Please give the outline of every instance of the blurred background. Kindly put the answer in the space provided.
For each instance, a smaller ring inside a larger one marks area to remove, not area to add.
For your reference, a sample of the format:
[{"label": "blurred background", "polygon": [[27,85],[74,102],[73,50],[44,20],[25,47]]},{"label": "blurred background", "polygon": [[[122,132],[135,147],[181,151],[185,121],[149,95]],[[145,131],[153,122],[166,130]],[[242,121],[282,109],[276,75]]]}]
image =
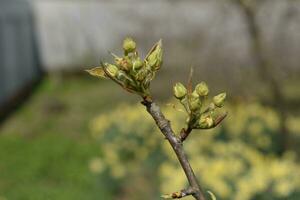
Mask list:
[{"label": "blurred background", "polygon": [[184,126],[185,115],[165,105],[172,101],[172,86],[176,81],[186,82],[190,68],[194,68],[193,82],[207,81],[212,96],[226,90],[228,98],[226,108],[230,114],[222,125],[212,131],[195,131],[186,143],[185,147],[196,173],[205,189],[213,192],[218,199],[227,200],[296,200],[300,199],[300,47],[300,0],[156,0],[152,1],[134,0],[90,0],[86,1],[22,0],[0,0],[0,200],[16,200],[117,199],[123,200],[160,199],[161,194],[178,191],[187,185],[184,175],[169,146],[139,102],[139,97],[127,93],[110,81],[102,80],[90,76],[82,70],[100,65],[100,60],[112,61],[109,51],[122,55],[122,40],[129,35],[136,40],[140,52],[144,56],[155,42],[162,38],[164,51],[164,65],[152,85],[153,96],[158,101],[177,132]]}]

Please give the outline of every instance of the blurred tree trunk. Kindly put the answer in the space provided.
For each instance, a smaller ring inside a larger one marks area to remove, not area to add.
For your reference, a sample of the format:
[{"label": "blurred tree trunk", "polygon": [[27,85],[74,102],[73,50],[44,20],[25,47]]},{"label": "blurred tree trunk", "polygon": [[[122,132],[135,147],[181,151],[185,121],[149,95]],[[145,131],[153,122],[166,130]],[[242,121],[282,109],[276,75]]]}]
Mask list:
[{"label": "blurred tree trunk", "polygon": [[264,2],[260,0],[259,1],[251,0],[253,1],[245,0],[232,0],[237,5],[238,5],[244,15],[246,25],[248,29],[250,43],[251,47],[252,55],[259,74],[259,78],[269,86],[271,93],[272,101],[274,108],[277,112],[279,117],[279,134],[278,139],[279,143],[278,154],[282,155],[288,148],[288,143],[289,133],[286,124],[287,119],[287,115],[285,103],[285,99],[282,90],[282,86],[279,81],[275,78],[271,68],[272,68],[271,64],[268,60],[264,55],[263,49],[262,36],[260,32],[258,23],[256,19],[256,12],[259,4]]}]

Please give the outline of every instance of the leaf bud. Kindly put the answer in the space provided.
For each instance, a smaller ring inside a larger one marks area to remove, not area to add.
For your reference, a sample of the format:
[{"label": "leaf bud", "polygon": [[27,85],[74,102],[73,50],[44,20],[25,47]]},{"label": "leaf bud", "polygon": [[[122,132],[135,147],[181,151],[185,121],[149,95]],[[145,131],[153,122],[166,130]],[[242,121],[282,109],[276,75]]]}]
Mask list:
[{"label": "leaf bud", "polygon": [[146,59],[145,59],[149,67],[154,71],[156,71],[160,69],[162,62],[162,44],[161,40],[155,44],[150,51],[146,57]]}]

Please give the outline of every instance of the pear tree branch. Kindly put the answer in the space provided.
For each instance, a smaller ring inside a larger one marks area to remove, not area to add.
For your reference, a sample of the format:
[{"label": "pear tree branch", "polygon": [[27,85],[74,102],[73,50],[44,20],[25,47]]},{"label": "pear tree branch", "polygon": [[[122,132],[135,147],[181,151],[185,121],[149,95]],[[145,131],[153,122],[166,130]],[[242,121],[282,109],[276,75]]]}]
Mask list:
[{"label": "pear tree branch", "polygon": [[182,143],[176,136],[170,125],[170,121],[166,119],[164,115],[161,111],[160,107],[149,98],[144,100],[142,103],[146,108],[149,114],[151,115],[159,129],[168,141],[172,147],[181,165],[191,187],[188,194],[193,195],[195,199],[200,200],[205,200],[205,197],[203,192],[197,179],[185,153],[183,149],[183,147]]},{"label": "pear tree branch", "polygon": [[149,52],[144,60],[140,58],[136,49],[136,43],[130,38],[125,39],[123,44],[124,56],[122,57],[112,54],[115,60],[115,64],[105,63],[101,63],[101,66],[86,71],[94,76],[102,78],[109,78],[130,93],[134,93],[142,97],[143,99],[142,103],[155,122],[157,126],[168,141],[173,149],[182,168],[189,183],[189,187],[178,192],[162,196],[166,198],[176,199],[191,195],[197,200],[206,200],[204,193],[189,162],[186,154],[183,148],[183,141],[189,136],[193,129],[210,129],[215,127],[220,124],[222,120],[226,117],[227,113],[219,113],[218,110],[222,107],[227,93],[222,93],[214,97],[212,102],[207,109],[201,110],[209,91],[206,83],[202,82],[197,85],[194,92],[192,86],[192,69],[191,71],[188,83],[188,90],[182,83],[177,83],[174,87],[174,96],[178,99],[185,109],[188,116],[186,121],[187,127],[182,129],[181,133],[177,136],[172,129],[170,122],[161,111],[160,107],[153,101],[150,92],[150,83],[155,76],[156,72],[160,69],[162,62],[162,44],[161,40],[154,45]]}]

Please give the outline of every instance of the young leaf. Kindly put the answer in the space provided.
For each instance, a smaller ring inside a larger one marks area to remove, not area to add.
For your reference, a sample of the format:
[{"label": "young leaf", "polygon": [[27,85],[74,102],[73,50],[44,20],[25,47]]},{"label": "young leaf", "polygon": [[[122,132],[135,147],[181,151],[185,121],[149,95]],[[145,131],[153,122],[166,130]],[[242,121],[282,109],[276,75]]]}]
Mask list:
[{"label": "young leaf", "polygon": [[107,77],[103,69],[103,67],[97,67],[90,69],[86,70],[84,70],[90,74],[90,75],[102,78],[107,78]]}]

